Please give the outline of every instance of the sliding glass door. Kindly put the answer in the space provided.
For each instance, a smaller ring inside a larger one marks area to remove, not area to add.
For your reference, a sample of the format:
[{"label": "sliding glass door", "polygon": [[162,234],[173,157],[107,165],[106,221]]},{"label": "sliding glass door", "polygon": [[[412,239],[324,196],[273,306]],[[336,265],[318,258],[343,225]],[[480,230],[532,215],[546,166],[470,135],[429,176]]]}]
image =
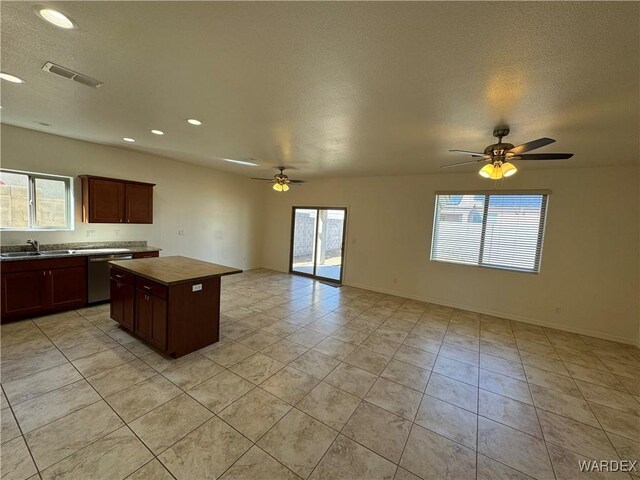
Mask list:
[{"label": "sliding glass door", "polygon": [[291,272],[340,283],[342,279],[342,273],[346,219],[346,208],[304,207],[293,207],[290,267]]}]

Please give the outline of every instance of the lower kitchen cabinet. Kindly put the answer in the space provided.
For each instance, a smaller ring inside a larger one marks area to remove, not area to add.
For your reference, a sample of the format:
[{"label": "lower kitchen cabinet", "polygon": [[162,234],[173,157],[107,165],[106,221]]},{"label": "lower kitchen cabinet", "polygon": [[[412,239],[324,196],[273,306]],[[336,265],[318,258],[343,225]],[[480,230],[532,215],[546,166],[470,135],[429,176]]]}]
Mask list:
[{"label": "lower kitchen cabinet", "polygon": [[110,284],[111,299],[110,304],[110,316],[124,327],[132,331],[134,330],[134,287],[111,277]]},{"label": "lower kitchen cabinet", "polygon": [[151,294],[136,289],[135,294],[135,325],[134,332],[141,337],[160,349],[165,350],[167,346],[167,302],[163,299]]},{"label": "lower kitchen cabinet", "polygon": [[3,263],[1,283],[2,293],[1,310],[2,322],[7,321],[82,307],[86,305],[87,299],[87,268],[86,257],[19,261]]}]

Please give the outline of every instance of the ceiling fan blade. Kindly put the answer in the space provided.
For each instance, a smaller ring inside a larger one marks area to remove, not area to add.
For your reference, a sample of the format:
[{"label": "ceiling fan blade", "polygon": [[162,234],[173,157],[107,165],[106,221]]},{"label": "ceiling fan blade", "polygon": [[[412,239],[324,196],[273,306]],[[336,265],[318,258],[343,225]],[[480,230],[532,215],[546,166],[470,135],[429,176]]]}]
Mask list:
[{"label": "ceiling fan blade", "polygon": [[251,179],[265,181],[269,181],[271,182],[275,180],[272,178],[265,178],[251,177]]},{"label": "ceiling fan blade", "polygon": [[485,154],[481,152],[475,152],[463,150],[448,150],[451,152],[462,153],[473,156],[478,157],[490,158],[490,156]]},{"label": "ceiling fan blade", "polygon": [[516,146],[507,152],[517,155],[536,149],[540,148],[547,145],[555,142],[555,140],[550,138],[543,137],[539,139],[535,140]]},{"label": "ceiling fan blade", "polygon": [[452,164],[451,164],[440,166],[440,168],[447,168],[460,166],[469,164],[473,164],[484,161],[486,160],[483,158],[480,159],[463,162]]},{"label": "ceiling fan blade", "polygon": [[[569,153],[546,153],[542,154],[528,154],[518,155],[518,160],[562,160],[571,158],[575,154]],[[516,160],[516,158],[513,159]]]},{"label": "ceiling fan blade", "polygon": [[289,183],[294,184],[302,184],[308,182],[305,180],[297,180],[289,179]]}]

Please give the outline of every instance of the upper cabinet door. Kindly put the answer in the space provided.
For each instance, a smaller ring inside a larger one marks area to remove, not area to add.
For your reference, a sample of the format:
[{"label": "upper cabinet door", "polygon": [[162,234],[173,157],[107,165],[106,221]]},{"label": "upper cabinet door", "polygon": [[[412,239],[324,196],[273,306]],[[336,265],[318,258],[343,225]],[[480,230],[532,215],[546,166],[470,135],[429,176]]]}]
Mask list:
[{"label": "upper cabinet door", "polygon": [[91,223],[121,223],[125,221],[124,215],[125,207],[125,183],[120,181],[93,178],[89,178],[88,193],[89,213],[88,220]]},{"label": "upper cabinet door", "polygon": [[153,223],[153,186],[143,184],[127,183],[125,189],[125,195],[126,213],[125,218],[127,223]]}]

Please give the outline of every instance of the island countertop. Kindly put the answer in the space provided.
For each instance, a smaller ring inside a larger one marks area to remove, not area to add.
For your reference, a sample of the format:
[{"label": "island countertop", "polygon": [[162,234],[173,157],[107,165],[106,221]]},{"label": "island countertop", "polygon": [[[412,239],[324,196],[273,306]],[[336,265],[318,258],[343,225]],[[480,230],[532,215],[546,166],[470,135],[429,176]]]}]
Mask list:
[{"label": "island countertop", "polygon": [[164,257],[111,261],[109,263],[114,266],[131,273],[165,285],[171,285],[201,279],[224,276],[243,272],[242,270],[234,268],[181,256],[169,256]]}]

